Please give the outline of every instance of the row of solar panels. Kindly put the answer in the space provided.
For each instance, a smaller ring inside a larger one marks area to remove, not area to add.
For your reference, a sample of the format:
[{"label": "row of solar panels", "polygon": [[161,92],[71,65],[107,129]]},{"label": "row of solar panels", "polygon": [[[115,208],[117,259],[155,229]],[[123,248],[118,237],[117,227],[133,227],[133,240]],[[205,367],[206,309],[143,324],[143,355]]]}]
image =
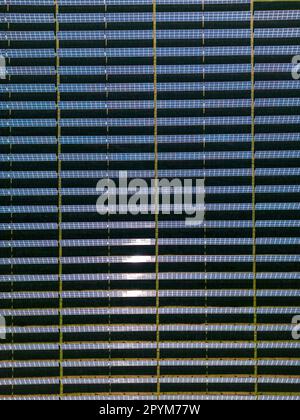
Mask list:
[{"label": "row of solar panels", "polygon": [[[235,280],[253,280],[253,272],[209,272],[205,273],[201,272],[160,272],[159,275],[160,280],[185,280],[218,280],[222,281]],[[147,272],[149,273],[98,273],[94,274],[90,273],[82,274],[62,274],[62,278],[64,282],[79,281],[90,281],[103,282],[111,280],[121,281],[130,280],[128,281],[151,280],[155,280],[157,274]],[[28,282],[58,282],[58,275],[21,275],[13,274],[11,275],[4,275],[1,277],[1,281],[8,282],[12,280],[17,283]],[[273,272],[258,272],[256,276],[258,280],[296,280],[300,278],[300,272]]]},{"label": "row of solar panels", "polygon": [[[251,176],[251,172],[249,168],[228,169],[223,169],[187,170],[180,169],[177,173],[172,170],[160,170],[159,174],[161,178],[168,177],[172,178],[189,177],[208,177],[213,178],[217,177],[224,178],[247,177]],[[94,171],[70,171],[64,170],[61,174],[61,179],[101,179],[105,177],[114,178],[118,178],[121,173],[111,170],[107,172],[102,170]],[[10,175],[6,172],[0,171],[0,179],[10,179],[14,180],[21,179],[33,179],[39,176],[39,179],[57,179],[57,173],[54,171],[23,171],[13,170]],[[300,172],[300,168],[284,167],[279,168],[257,168],[256,173],[258,177],[291,176],[298,176]],[[129,170],[127,174],[129,178],[153,178],[154,174],[152,170],[145,170],[135,171]],[[296,209],[297,203],[274,203],[267,204],[268,208],[275,206],[271,209]],[[241,204],[231,203],[229,210],[249,210],[249,204]],[[264,210],[264,203],[258,203],[257,210]],[[210,209],[218,209],[217,204],[214,205],[208,204]],[[36,208],[43,213],[46,209],[41,206]],[[1,206],[2,210],[5,207]]]},{"label": "row of solar panels", "polygon": [[[165,47],[157,48],[157,58],[166,57],[197,57],[201,56],[205,53],[206,57],[231,56],[249,56],[251,51],[249,47],[245,46],[237,47],[232,46],[214,47],[188,47]],[[62,58],[98,57],[106,57],[110,58],[123,57],[153,57],[153,49],[151,48],[90,48],[60,48],[57,53]],[[54,58],[56,54],[54,49],[16,49],[0,50],[1,55],[8,58]],[[256,47],[255,52],[256,57],[277,56],[289,56],[298,54],[299,50],[298,45],[291,45],[275,46],[260,46]]]},{"label": "row of solar panels", "polygon": [[[226,73],[236,77],[241,74],[251,74],[251,66],[248,64],[227,64],[193,65],[183,64],[174,65],[158,65],[156,69],[158,75],[166,75],[170,74],[179,75],[191,75],[195,76],[204,73],[208,75]],[[145,76],[154,74],[154,69],[152,65],[128,65],[124,66],[120,65],[110,66],[112,65],[104,66],[67,66],[61,65],[58,70],[58,74],[71,76],[76,75],[93,75],[102,76],[108,74],[111,76],[141,75]],[[56,75],[56,70],[54,66],[7,66],[5,70],[7,75],[18,76]],[[290,76],[292,67],[290,63],[255,63],[255,74],[270,73],[288,73]],[[294,83],[295,87],[298,84]]]},{"label": "row of solar panels", "polygon": [[[95,30],[61,31],[57,34],[51,31],[0,31],[0,40],[21,41],[53,41],[57,38],[61,41],[83,41],[102,40],[113,41],[122,40],[126,41],[131,40],[153,40],[153,31],[149,30],[119,30],[118,29],[105,31],[101,30]],[[163,29],[157,31],[157,40],[173,40],[171,39],[189,40],[193,39],[199,41],[204,37],[208,40],[220,40],[233,39],[242,40],[244,39],[249,40],[252,32],[248,29],[180,29],[176,30],[172,29]],[[285,39],[300,38],[300,28],[257,28],[254,32],[255,39]]]},{"label": "row of solar panels", "polygon": [[[153,4],[153,0],[57,0],[56,3],[61,6],[122,6],[126,6],[130,5],[134,6],[145,5],[151,6]],[[47,6],[53,6],[55,0],[1,0],[0,4],[5,5],[18,5]],[[190,5],[199,5],[199,0],[156,0],[158,6],[167,5],[181,5],[185,6]],[[205,0],[207,5],[213,4],[220,5],[229,5],[250,4],[250,0]]]},{"label": "row of solar panels", "polygon": [[[195,383],[230,383],[228,384],[237,383],[255,383],[256,378],[246,377],[220,377],[216,378],[196,377],[192,376],[188,377],[167,377],[161,376],[160,380],[162,384],[165,383],[186,383],[190,384]],[[63,384],[105,384],[109,383],[114,384],[149,383],[156,384],[158,379],[152,377],[146,378],[144,377],[136,378],[70,378],[63,378]],[[31,379],[23,378],[16,378],[12,379],[6,379],[0,380],[0,386],[10,385],[13,384],[17,386],[20,385],[30,385],[55,384],[59,384],[60,380],[57,378],[29,378]],[[271,378],[267,376],[265,377],[259,377],[258,382],[262,384],[300,384],[300,378]]]},{"label": "row of solar panels", "polygon": [[[109,222],[65,222],[61,223],[61,228],[64,230],[98,230],[117,229],[115,230],[132,229],[153,230],[155,226],[154,222],[145,221],[120,222],[111,221]],[[34,231],[37,230],[58,230],[58,223],[12,223],[0,223],[0,230],[8,231],[15,230],[23,231],[30,230]],[[217,229],[229,229],[252,228],[253,224],[250,220],[220,220],[216,221],[207,221],[202,225],[202,229],[206,228]],[[296,228],[300,227],[300,222],[298,219],[284,220],[268,219],[270,220],[256,220],[256,228]],[[176,221],[159,221],[159,229],[187,229],[188,227],[184,221]]]},{"label": "row of solar panels", "polygon": [[[85,367],[116,367],[157,366],[157,361],[149,359],[150,360],[139,359],[141,360],[113,360],[110,362],[106,360],[67,360],[63,361],[63,366],[67,368],[78,367],[82,366]],[[246,366],[254,366],[255,361],[250,359],[242,360],[228,360],[224,359],[208,360],[199,360],[195,359],[189,360],[174,360],[162,359],[161,364],[162,367],[184,366],[207,367],[205,366],[223,367]],[[16,369],[29,368],[45,368],[58,367],[59,365],[58,361],[44,360],[38,360],[34,361],[13,361],[2,363],[0,369],[15,367]],[[289,366],[300,367],[300,361],[296,360],[276,359],[278,360],[261,359],[257,361],[258,366],[263,367],[271,366],[282,367],[287,367]]]},{"label": "row of solar panels", "polygon": [[[239,245],[243,246],[248,245],[252,245],[252,238],[229,238],[224,238],[159,238],[159,245],[172,245],[176,246],[201,245],[207,244],[208,246],[215,245]],[[62,241],[62,247],[79,247],[83,246],[87,247],[122,246],[130,246],[143,245],[148,246],[155,245],[155,239],[143,239],[139,240],[135,239],[67,239]],[[26,247],[58,247],[58,241],[54,240],[20,240],[6,241],[0,240],[0,248],[13,247],[19,248]],[[285,238],[271,237],[263,238],[257,237],[257,245],[285,245],[300,244],[300,238],[286,237]]]},{"label": "row of solar panels", "polygon": [[[205,134],[205,136],[196,135],[158,135],[157,139],[159,144],[203,144],[204,139],[206,143],[251,143],[251,136],[247,133],[241,134]],[[111,136],[84,136],[81,135],[77,136],[60,136],[60,144],[77,144],[81,145],[88,144],[96,145],[105,144],[153,144],[155,138],[150,135],[143,135],[135,136],[129,135],[117,136],[119,135]],[[47,144],[57,144],[57,138],[53,136],[15,136],[5,137],[0,138],[0,145],[10,144],[14,145]],[[279,143],[298,142],[297,133],[287,133],[281,132],[279,133],[257,133],[255,139],[257,143]],[[178,169],[178,176],[198,176],[201,170],[200,168],[186,170],[191,172],[183,172],[183,169]],[[160,176],[176,177],[173,169],[168,170],[160,170]],[[131,173],[133,177],[141,177],[142,171],[130,169],[128,173]],[[231,175],[234,176],[236,169],[231,169]],[[272,171],[272,168],[265,168],[264,171]],[[94,173],[87,170],[86,173]],[[26,171],[30,174],[33,171]],[[69,172],[62,172],[63,175]],[[110,175],[114,177],[119,175]],[[145,178],[149,175],[143,175]],[[80,170],[79,174],[83,174]],[[261,168],[256,169],[261,171]],[[148,171],[146,173],[152,173]]]},{"label": "row of solar panels", "polygon": [[[191,152],[169,153],[160,153],[159,157],[161,161],[175,160],[178,161],[189,160],[193,161],[205,158],[208,160],[220,160],[223,162],[227,160],[247,160],[251,159],[250,152],[235,151],[229,152],[218,152]],[[5,162],[18,162],[57,161],[57,157],[54,155],[45,153],[41,154],[34,153],[28,154],[13,153],[11,154],[2,154],[0,161]],[[107,160],[107,156],[103,153],[64,153],[59,156],[60,161],[87,161],[85,162],[96,161],[100,162]],[[296,150],[278,150],[276,151],[258,151],[255,157],[259,160],[262,159],[297,159],[300,155],[300,151]],[[149,153],[111,153],[108,158],[112,161],[126,161],[128,162],[137,160],[142,161],[153,161],[153,154]],[[97,193],[96,189],[85,190],[92,194],[96,195]],[[241,186],[240,190],[235,192],[243,192],[243,188]],[[296,185],[291,187],[291,189],[298,187]],[[251,187],[249,186],[248,192],[251,192]],[[245,188],[244,192],[247,192]]]},{"label": "row of solar panels", "polygon": [[[204,87],[206,92],[225,92],[236,91],[251,92],[251,82],[246,81],[244,82],[239,81],[233,82],[225,81],[227,82],[206,82],[205,84],[201,82],[197,83],[193,82],[165,83],[158,83],[157,88],[158,92],[194,92],[203,91]],[[70,83],[62,83],[60,86],[60,92],[70,92],[76,94],[83,92],[97,93],[106,92],[115,93],[113,92],[122,93],[153,92],[153,83],[110,83],[106,84]],[[3,83],[0,86],[0,92],[9,92],[13,93],[18,92],[48,92],[55,93],[56,89],[55,84],[13,84],[7,85]],[[273,90],[299,90],[300,88],[298,81],[288,80],[276,81],[257,81],[255,85],[255,91],[264,90],[268,91]]]},{"label": "row of solar panels", "polygon": [[[230,116],[226,117],[190,117],[158,118],[158,127],[175,126],[198,126],[204,124],[208,126],[223,126],[233,125],[231,126],[251,125],[252,122],[251,117],[245,116]],[[109,118],[108,120],[101,118],[62,118],[60,121],[60,127],[105,127],[108,125],[111,127],[152,127],[154,122],[154,118]],[[0,127],[57,127],[56,119],[47,119],[43,118],[31,119],[26,118],[22,119],[13,118],[11,119],[0,119]],[[278,126],[291,124],[300,125],[300,115],[268,115],[266,116],[257,116],[255,120],[256,125],[278,125]],[[293,150],[288,154],[296,156],[300,152]],[[140,155],[141,160],[148,160],[147,155]],[[196,153],[190,159],[199,158]],[[131,160],[129,154],[126,160]],[[177,160],[183,159],[178,155]],[[122,156],[119,155],[119,159],[122,160]],[[242,153],[240,156],[246,155]],[[234,154],[230,157],[234,158]],[[3,159],[6,159],[5,154]],[[163,154],[160,158],[163,159]],[[113,161],[113,156],[110,157]],[[75,159],[79,158],[74,156]]]},{"label": "row of solar panels", "polygon": [[[58,104],[54,101],[0,101],[0,109],[7,110],[56,110],[58,105],[61,110],[105,110],[108,108],[111,110],[121,110],[132,109],[136,110],[143,109],[148,109],[153,110],[155,101],[149,100],[133,101],[60,101]],[[219,109],[251,108],[251,99],[245,99],[197,100],[190,99],[186,100],[157,100],[157,109],[202,109],[205,105],[206,109],[215,108]],[[300,106],[300,98],[258,98],[255,102],[256,108],[287,107]]]},{"label": "row of solar panels", "polygon": [[[68,23],[72,22],[81,23],[122,23],[126,22],[132,24],[136,23],[153,22],[153,17],[152,12],[119,12],[96,13],[97,8],[94,13],[72,13],[60,12],[57,16],[60,23]],[[158,11],[156,15],[157,22],[201,22],[204,20],[205,23],[214,22],[232,22],[236,23],[241,22],[250,22],[250,11],[216,12],[208,12],[210,11],[200,12],[194,11],[162,12]],[[42,23],[54,23],[55,17],[53,13],[26,13],[22,12],[16,13],[9,13],[0,13],[0,23],[33,23],[37,24]],[[259,10],[254,13],[254,22],[279,21],[284,21],[285,25],[289,21],[297,21],[300,17],[300,11],[296,9],[294,10]],[[54,2],[51,3],[52,7],[54,7]]]},{"label": "row of solar panels", "polygon": [[[261,350],[300,350],[300,344],[294,341],[268,342],[270,341],[254,343],[253,341],[243,342],[234,341],[232,342],[217,342],[193,341],[189,342],[179,341],[173,341],[169,342],[160,342],[159,347],[162,349],[173,349],[177,350],[184,349],[207,349],[216,350],[220,349],[225,350],[250,350],[256,347]],[[141,349],[155,349],[158,347],[157,342],[106,342],[102,343],[95,342],[73,343],[63,343],[62,348],[66,350],[87,350],[128,350],[132,352]],[[0,352],[9,351],[13,349],[16,351],[54,351],[59,349],[60,345],[58,343],[52,344],[54,343],[13,343],[11,344],[2,344],[0,348]],[[55,315],[55,311],[48,310],[44,310],[44,314],[41,310],[35,313],[45,316],[46,311]],[[30,313],[34,314],[33,309]],[[67,311],[65,308],[64,315]],[[269,379],[276,379],[276,377]],[[284,380],[286,378],[280,378]]]},{"label": "row of solar panels", "polygon": [[[214,263],[229,262],[253,262],[253,255],[211,255],[207,256],[197,255],[160,255],[158,259],[160,263],[174,263],[178,264],[183,263],[193,263],[210,262]],[[127,256],[76,256],[74,257],[63,257],[60,259],[61,263],[66,265],[71,264],[84,264],[88,266],[88,264],[105,264],[107,263],[114,264],[147,263],[145,264],[155,263],[156,259],[155,256],[141,256],[136,262],[135,257]],[[57,265],[59,262],[58,258],[49,257],[31,258],[21,257],[23,258],[0,258],[0,265]],[[259,262],[287,262],[300,262],[300,254],[292,255],[274,254],[276,255],[258,255],[256,259]]]},{"label": "row of solar panels", "polygon": [[[97,290],[89,291],[62,291],[62,297],[66,299],[76,299],[113,298],[133,298],[156,297],[156,291],[152,290],[131,291],[117,290],[109,291]],[[253,297],[255,291],[251,290],[200,290],[195,289],[191,290],[159,290],[159,296],[163,298],[170,297],[193,297],[191,298],[204,297],[210,298],[217,297],[230,298]],[[59,292],[24,292],[0,293],[1,303],[2,303],[6,300],[16,299],[14,300],[33,299],[55,299],[59,298]],[[256,294],[258,298],[263,297],[280,297],[284,298],[295,297],[300,297],[300,290],[282,290],[258,290]],[[199,326],[194,328],[200,331],[207,326]],[[211,326],[206,327],[211,329]]]}]

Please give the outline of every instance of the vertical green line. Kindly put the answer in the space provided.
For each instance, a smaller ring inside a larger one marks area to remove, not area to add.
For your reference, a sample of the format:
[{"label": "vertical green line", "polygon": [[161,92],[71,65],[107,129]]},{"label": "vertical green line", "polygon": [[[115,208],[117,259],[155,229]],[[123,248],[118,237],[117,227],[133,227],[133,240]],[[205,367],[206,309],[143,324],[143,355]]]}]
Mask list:
[{"label": "vertical green line", "polygon": [[55,0],[55,34],[56,66],[56,102],[57,134],[57,166],[58,186],[57,184],[58,192],[58,269],[59,291],[59,394],[61,398],[64,392],[63,381],[63,317],[62,313],[63,305],[63,299],[62,295],[63,291],[62,274],[62,226],[62,199],[61,190],[62,186],[61,173],[61,126],[60,122],[61,118],[60,103],[60,63],[59,50],[60,46],[59,37],[59,32],[60,28],[59,23],[59,7],[58,0]]},{"label": "vertical green line", "polygon": [[252,230],[253,246],[252,250],[253,256],[253,289],[254,329],[254,363],[255,390],[255,394],[258,398],[258,347],[257,324],[257,261],[256,238],[256,170],[255,153],[256,149],[255,144],[255,47],[254,24],[254,0],[251,0],[250,8],[251,8],[250,24],[251,34],[251,141],[252,163]]},{"label": "vertical green line", "polygon": [[[205,223],[203,227],[204,243],[204,252],[205,260],[204,264],[205,288],[205,342],[206,346],[205,350],[206,370],[205,369],[206,379],[206,396],[209,392],[209,380],[208,382],[209,374],[209,367],[208,360],[209,362],[208,343],[208,298],[207,293],[208,289],[207,268],[207,231]],[[202,63],[203,69],[202,73],[203,89],[202,113],[203,121],[203,156],[204,154],[203,163],[204,174],[205,173],[206,167],[206,158],[205,154],[206,150],[206,126],[205,121],[206,109],[206,105],[205,101],[206,97],[206,89],[205,82],[206,78],[205,69],[205,31],[205,0],[202,0],[202,47],[203,51],[202,56]]]},{"label": "vertical green line", "polygon": [[[109,109],[108,105],[109,97],[108,84],[109,80],[108,71],[108,54],[107,56],[108,42],[107,34],[108,28],[107,13],[108,9],[107,2],[108,1],[104,0],[104,9],[105,17],[104,15],[105,25],[105,90],[106,112],[106,149],[107,157],[106,161],[107,177],[109,180],[110,163],[109,156],[110,152],[109,135],[110,131],[108,122],[109,116]],[[108,238],[107,243],[108,263],[107,267],[108,279],[108,290],[109,294],[108,299],[108,308],[109,312],[108,316],[109,352],[109,395],[113,394],[112,393],[112,386],[111,382],[112,372],[112,354],[111,347],[112,343],[111,324],[111,265],[110,261],[111,253],[110,238],[111,240],[110,217],[109,211],[107,217],[108,222],[107,226],[107,236]],[[108,190],[108,196],[109,194],[109,188]]]},{"label": "vertical green line", "polygon": [[[13,220],[13,215],[12,208],[13,204],[12,187],[13,189],[12,172],[13,168],[12,159],[13,147],[11,142],[11,138],[12,130],[9,124],[9,146],[10,160],[9,164],[10,178],[9,182],[10,194],[10,204],[11,208],[10,213],[10,241],[11,239],[10,252],[11,262],[10,266],[11,284],[11,295],[12,293],[11,302],[11,309],[13,313],[14,307],[14,298],[13,300],[14,284],[13,280],[14,266],[12,260],[14,256],[13,248],[12,241],[13,243],[14,233],[12,228]],[[12,349],[12,369],[11,373],[13,382],[14,379],[14,334],[13,330],[14,326],[14,317],[12,312],[11,317],[11,325],[12,331],[11,335]],[[10,103],[11,100],[11,91],[10,87],[11,79],[10,73],[8,77],[9,90],[8,95]],[[10,13],[10,6],[11,5],[7,4],[6,11],[8,13]],[[11,120],[12,112],[9,106],[9,121]],[[7,31],[10,31],[10,23],[8,19],[7,24]],[[11,45],[10,41],[10,37],[8,37],[8,50],[10,49]],[[14,383],[12,382],[12,396],[14,395]],[[10,65],[10,58],[8,58],[8,62]]]},{"label": "vertical green line", "polygon": [[157,24],[156,15],[157,9],[156,0],[153,0],[153,48],[154,86],[154,143],[155,165],[155,189],[154,193],[155,197],[155,267],[156,289],[156,343],[157,379],[157,396],[160,400],[160,319],[159,308],[160,304],[159,291],[160,286],[159,275],[159,192],[158,188],[159,184],[158,173],[158,128],[157,119],[158,115],[157,100]]}]

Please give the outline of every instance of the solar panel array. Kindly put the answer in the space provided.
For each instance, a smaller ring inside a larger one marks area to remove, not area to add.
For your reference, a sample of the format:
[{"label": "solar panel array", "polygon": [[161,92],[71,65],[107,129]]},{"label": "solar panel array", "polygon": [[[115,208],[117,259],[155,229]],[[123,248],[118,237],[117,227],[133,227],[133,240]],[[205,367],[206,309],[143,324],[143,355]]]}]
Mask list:
[{"label": "solar panel array", "polygon": [[[292,78],[292,57],[300,53],[299,43],[300,1],[275,2],[244,0],[0,0],[0,53],[6,61],[6,78],[0,81],[0,162],[0,232],[0,314],[6,322],[6,337],[0,341],[0,397],[7,399],[300,399],[300,341],[292,337],[292,320],[300,311],[299,128],[300,80]],[[205,221],[195,226],[186,225],[184,214],[112,214],[101,216],[96,212],[97,183],[101,178],[117,180],[120,171],[127,171],[128,179],[205,179]]]}]

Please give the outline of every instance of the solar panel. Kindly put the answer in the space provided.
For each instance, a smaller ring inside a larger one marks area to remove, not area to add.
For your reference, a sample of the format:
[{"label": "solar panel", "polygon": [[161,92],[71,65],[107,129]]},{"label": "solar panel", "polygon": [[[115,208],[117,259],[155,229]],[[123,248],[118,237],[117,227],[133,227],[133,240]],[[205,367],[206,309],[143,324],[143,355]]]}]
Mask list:
[{"label": "solar panel", "polygon": [[[0,56],[5,63],[0,82],[0,235],[0,399],[29,400],[179,400],[300,400],[300,341],[292,334],[300,311],[299,127],[299,80],[292,79],[293,57],[298,55],[300,3],[239,0],[0,0]],[[100,213],[97,200],[107,193],[109,213]],[[141,201],[132,209],[123,198],[133,201],[138,191]],[[174,193],[185,192],[181,202]]]}]

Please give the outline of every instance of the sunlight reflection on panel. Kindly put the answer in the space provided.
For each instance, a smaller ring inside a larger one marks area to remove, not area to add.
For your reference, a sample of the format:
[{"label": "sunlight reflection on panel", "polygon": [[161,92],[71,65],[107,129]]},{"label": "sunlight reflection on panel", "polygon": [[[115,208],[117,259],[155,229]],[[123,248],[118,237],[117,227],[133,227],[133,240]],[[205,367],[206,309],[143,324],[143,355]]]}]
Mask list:
[{"label": "sunlight reflection on panel", "polygon": [[130,290],[122,292],[122,297],[128,298],[133,297],[146,297],[148,292],[147,291],[139,290],[133,290],[131,291]]},{"label": "sunlight reflection on panel", "polygon": [[141,255],[143,256],[129,256],[124,258],[123,262],[126,263],[149,263],[153,262],[153,257],[149,256],[145,256]]}]

